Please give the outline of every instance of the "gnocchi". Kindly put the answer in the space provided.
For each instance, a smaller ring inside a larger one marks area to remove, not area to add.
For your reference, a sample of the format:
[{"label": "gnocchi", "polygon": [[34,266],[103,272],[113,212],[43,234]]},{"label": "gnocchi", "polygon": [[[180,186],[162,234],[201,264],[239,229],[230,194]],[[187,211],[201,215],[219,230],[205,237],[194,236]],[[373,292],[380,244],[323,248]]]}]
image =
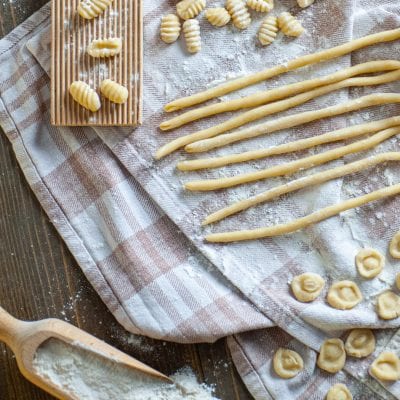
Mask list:
[{"label": "gnocchi", "polygon": [[252,9],[258,12],[268,13],[269,12],[274,8],[274,0],[247,0],[247,6]]},{"label": "gnocchi", "polygon": [[183,0],[178,3],[177,2],[176,8],[178,16],[183,19],[186,20],[195,18],[206,6],[206,0]]},{"label": "gnocchi", "polygon": [[206,10],[205,14],[206,18],[210,24],[217,27],[221,27],[226,25],[227,24],[228,24],[231,19],[231,17],[229,13],[226,9],[222,7],[217,7],[219,8],[210,8]]},{"label": "gnocchi", "polygon": [[100,86],[100,90],[102,94],[112,102],[120,104],[125,103],[128,98],[128,92],[127,88],[109,79],[104,79],[106,80],[103,80]]},{"label": "gnocchi", "polygon": [[121,38],[109,38],[107,39],[97,39],[92,41],[88,46],[86,52],[91,56],[97,58],[105,58],[114,56],[120,53],[122,48],[122,42]]},{"label": "gnocchi", "polygon": [[183,31],[187,49],[189,53],[198,53],[201,49],[201,39],[199,22],[193,19],[189,19],[183,23]]},{"label": "gnocchi", "polygon": [[78,5],[77,10],[80,16],[86,19],[92,19],[97,17],[101,14],[109,7],[113,0],[82,0]]},{"label": "gnocchi", "polygon": [[300,22],[292,15],[288,12],[284,12],[278,16],[278,25],[279,27],[286,36],[298,37],[299,36],[304,32],[304,29]]},{"label": "gnocchi", "polygon": [[233,23],[236,28],[241,29],[245,29],[249,26],[251,22],[251,18],[247,8],[246,3],[242,0],[227,0],[225,6],[232,18]]},{"label": "gnocchi", "polygon": [[278,29],[278,22],[277,17],[271,16],[267,16],[263,21],[261,25],[258,33],[258,37],[261,44],[265,46],[271,44],[275,39],[277,35]]},{"label": "gnocchi", "polygon": [[162,17],[160,29],[160,34],[161,40],[168,44],[175,42],[179,38],[181,31],[181,25],[178,16],[171,14],[167,14]]},{"label": "gnocchi", "polygon": [[96,91],[91,88],[88,84],[82,81],[75,81],[69,86],[69,91],[74,100],[82,106],[87,109],[93,112],[98,111],[101,106],[100,99]]}]

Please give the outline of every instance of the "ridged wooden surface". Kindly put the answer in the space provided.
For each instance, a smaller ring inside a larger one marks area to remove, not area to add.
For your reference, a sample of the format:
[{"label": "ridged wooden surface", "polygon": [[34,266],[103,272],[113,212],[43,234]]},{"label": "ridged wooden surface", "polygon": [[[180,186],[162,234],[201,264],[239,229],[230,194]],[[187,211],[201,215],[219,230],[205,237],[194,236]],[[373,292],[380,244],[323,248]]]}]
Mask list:
[{"label": "ridged wooden surface", "polygon": [[[103,126],[134,126],[141,122],[141,105],[142,91],[141,87],[142,51],[142,15],[141,0],[114,0],[104,12],[96,18],[89,20],[80,17],[76,10],[80,0],[54,0],[52,6],[52,63],[51,116],[53,125],[70,126],[98,125]],[[121,105],[115,104],[100,96],[102,105],[99,111],[93,113],[82,107],[72,99],[68,92],[69,85],[76,80],[81,80],[87,83],[100,94],[99,89],[101,81],[108,78],[126,86],[129,92],[129,97],[126,103]],[[109,58],[93,58],[86,53],[86,49],[92,40],[105,38],[118,37],[122,38],[122,50],[120,54]]]}]

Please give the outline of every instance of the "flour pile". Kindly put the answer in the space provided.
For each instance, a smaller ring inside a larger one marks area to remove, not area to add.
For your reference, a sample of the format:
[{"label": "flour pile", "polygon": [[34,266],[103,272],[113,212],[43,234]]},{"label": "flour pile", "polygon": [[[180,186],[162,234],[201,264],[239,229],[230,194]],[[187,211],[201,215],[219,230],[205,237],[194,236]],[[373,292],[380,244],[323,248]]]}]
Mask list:
[{"label": "flour pile", "polygon": [[79,347],[70,345],[55,339],[49,339],[38,350],[34,360],[34,367],[37,373],[45,379],[51,381],[63,391],[81,400],[109,400],[113,399],[124,400],[178,400],[182,399],[193,400],[219,400],[212,395],[212,389],[204,384],[199,384],[193,372],[189,369],[182,369],[170,377],[175,383],[174,385],[158,381],[126,367],[104,358],[97,354]]}]

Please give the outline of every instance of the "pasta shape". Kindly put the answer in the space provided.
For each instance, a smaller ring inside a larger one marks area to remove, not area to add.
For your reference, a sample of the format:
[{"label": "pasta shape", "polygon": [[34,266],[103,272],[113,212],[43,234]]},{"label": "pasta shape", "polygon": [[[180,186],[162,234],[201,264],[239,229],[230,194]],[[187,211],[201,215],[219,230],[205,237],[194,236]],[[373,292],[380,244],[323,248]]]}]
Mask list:
[{"label": "pasta shape", "polygon": [[100,86],[101,93],[112,102],[120,104],[125,103],[128,97],[128,92],[127,88],[109,79],[103,80]]},{"label": "pasta shape", "polygon": [[265,46],[271,44],[275,39],[277,35],[278,29],[278,21],[277,17],[271,16],[267,16],[263,21],[261,25],[258,33],[258,37],[261,44]]},{"label": "pasta shape", "polygon": [[181,29],[181,25],[178,16],[171,14],[167,14],[162,17],[160,31],[160,36],[162,41],[168,44],[172,43],[176,41],[180,35]]},{"label": "pasta shape", "polygon": [[201,49],[201,42],[200,29],[199,22],[194,19],[189,19],[183,23],[183,31],[185,39],[187,49],[189,53],[198,53]]},{"label": "pasta shape", "polygon": [[302,8],[305,8],[313,4],[315,0],[297,0],[298,5]]},{"label": "pasta shape", "polygon": [[74,81],[70,86],[69,91],[74,100],[82,106],[87,109],[93,112],[97,111],[101,106],[100,99],[96,91],[92,89],[89,85],[82,81]]},{"label": "pasta shape", "polygon": [[92,41],[88,46],[86,52],[91,56],[97,58],[105,58],[114,56],[120,53],[122,46],[122,42],[121,38],[108,38],[106,39],[97,39]]},{"label": "pasta shape", "polygon": [[185,20],[192,19],[196,17],[206,6],[206,0],[184,0],[177,3],[176,8],[178,16]]},{"label": "pasta shape", "polygon": [[245,29],[249,26],[251,22],[251,18],[247,8],[246,3],[242,0],[227,0],[225,6],[232,18],[233,23],[236,28],[241,29]]},{"label": "pasta shape", "polygon": [[92,19],[97,17],[104,12],[105,9],[109,7],[113,0],[84,0],[79,3],[77,10],[80,16],[86,19]]},{"label": "pasta shape", "polygon": [[247,6],[252,9],[258,12],[268,13],[269,12],[274,8],[274,0],[247,0]]},{"label": "pasta shape", "polygon": [[210,24],[217,27],[221,27],[224,26],[229,23],[231,17],[228,11],[223,7],[219,7],[217,8],[210,8],[206,10],[205,14],[206,18]]},{"label": "pasta shape", "polygon": [[299,36],[304,32],[304,29],[299,21],[293,16],[288,12],[284,12],[278,16],[278,23],[279,27],[286,36],[298,37]]}]

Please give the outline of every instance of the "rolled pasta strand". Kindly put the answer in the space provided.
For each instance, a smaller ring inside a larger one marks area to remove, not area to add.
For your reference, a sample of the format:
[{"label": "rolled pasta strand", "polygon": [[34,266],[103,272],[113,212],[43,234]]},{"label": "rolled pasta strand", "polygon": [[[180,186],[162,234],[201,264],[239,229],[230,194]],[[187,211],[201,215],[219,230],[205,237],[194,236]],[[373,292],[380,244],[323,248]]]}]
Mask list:
[{"label": "rolled pasta strand", "polygon": [[278,165],[254,172],[240,174],[230,177],[205,180],[192,181],[185,184],[185,189],[193,191],[207,191],[227,188],[260,180],[274,177],[292,174],[300,170],[308,169],[342,157],[346,155],[366,150],[374,147],[385,140],[400,133],[399,127],[393,127],[375,134],[369,138],[359,141],[314,155],[306,157],[286,163]]},{"label": "rolled pasta strand", "polygon": [[387,42],[396,40],[400,38],[400,28],[392,30],[384,31],[353,40],[344,44],[337,46],[318,52],[299,57],[280,65],[243,77],[222,84],[190,96],[175,100],[169,103],[164,107],[165,111],[169,112],[192,106],[226,94],[255,84],[275,76],[306,66],[333,59],[350,53],[356,50],[379,43]]},{"label": "rolled pasta strand", "polygon": [[400,102],[400,95],[395,93],[376,93],[333,106],[322,109],[291,115],[263,123],[244,129],[230,133],[224,134],[212,138],[196,141],[185,146],[185,151],[192,153],[203,152],[216,148],[225,146],[229,144],[281,130],[324,118],[330,117],[372,106],[381,104],[396,103]]},{"label": "rolled pasta strand", "polygon": [[328,170],[294,180],[288,183],[278,186],[252,197],[236,202],[211,214],[204,219],[201,225],[206,225],[220,221],[232,215],[248,209],[252,207],[274,199],[283,195],[309,187],[313,186],[363,170],[388,161],[400,161],[400,152],[388,152],[373,156]]},{"label": "rolled pasta strand", "polygon": [[164,131],[173,129],[194,121],[210,116],[231,111],[235,111],[240,109],[256,107],[270,102],[279,100],[323,86],[344,80],[361,74],[374,73],[393,70],[400,69],[400,62],[395,60],[378,60],[359,64],[322,77],[294,83],[243,97],[201,107],[184,113],[176,117],[160,123],[160,129]]},{"label": "rolled pasta strand", "polygon": [[279,155],[302,150],[324,144],[344,140],[363,135],[380,131],[400,124],[400,117],[393,117],[385,119],[344,128],[319,135],[267,148],[222,156],[193,160],[182,161],[177,164],[177,168],[182,171],[188,171],[215,168],[237,163],[264,158],[275,155]]},{"label": "rolled pasta strand", "polygon": [[252,240],[292,233],[316,223],[320,222],[347,210],[359,207],[365,204],[399,194],[400,192],[400,184],[394,185],[377,190],[365,195],[350,199],[334,205],[326,207],[299,219],[296,219],[288,223],[282,224],[250,230],[235,231],[210,234],[205,239],[209,242],[225,242],[223,243],[238,241]]}]

